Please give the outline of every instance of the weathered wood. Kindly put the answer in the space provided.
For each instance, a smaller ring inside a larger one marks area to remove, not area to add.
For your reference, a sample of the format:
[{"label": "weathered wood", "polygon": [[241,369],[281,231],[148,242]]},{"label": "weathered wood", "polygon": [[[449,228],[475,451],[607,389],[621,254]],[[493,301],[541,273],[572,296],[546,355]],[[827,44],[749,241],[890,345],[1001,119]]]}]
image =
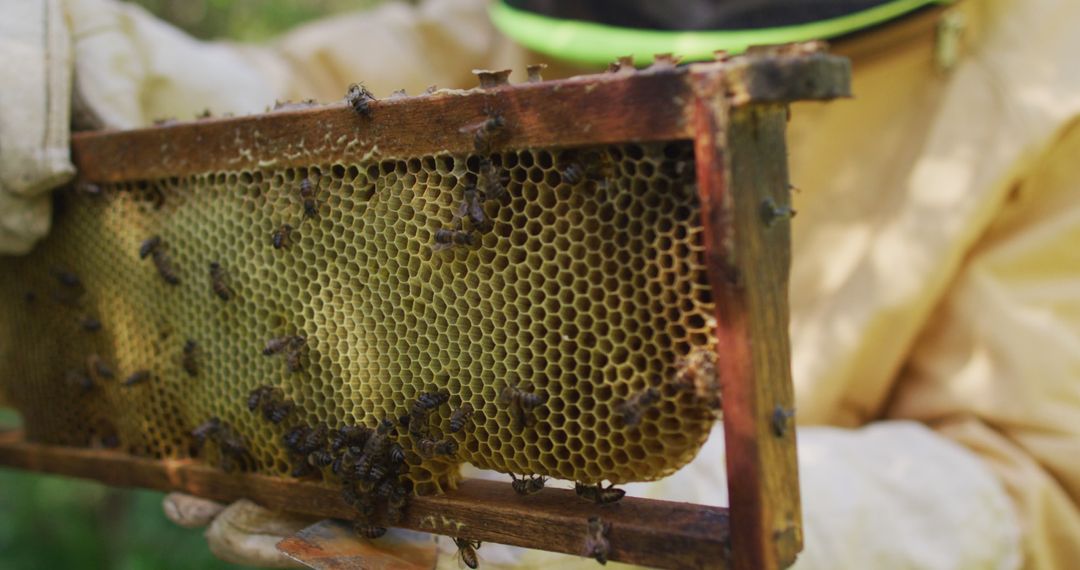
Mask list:
[{"label": "weathered wood", "polygon": [[501,115],[506,123],[498,143],[509,148],[546,147],[690,138],[685,115],[686,73],[674,69],[626,76],[598,75],[574,79],[465,91],[449,91],[423,96],[380,100],[370,104],[371,118],[361,117],[343,102],[234,118],[211,119],[122,132],[77,133],[73,138],[73,159],[83,180],[102,182],[161,178],[203,172],[269,167],[277,168],[341,161],[356,161],[423,156],[428,154],[473,152],[474,132],[468,129],[486,120],[489,111]]},{"label": "weathered wood", "polygon": [[584,76],[570,79],[379,100],[370,104],[371,118],[361,117],[343,102],[306,108],[293,106],[271,113],[232,118],[206,119],[137,130],[75,133],[72,145],[73,159],[82,181],[109,182],[155,179],[203,172],[420,156],[437,153],[465,153],[473,151],[473,132],[469,130],[494,112],[503,116],[506,125],[498,143],[505,148],[550,147],[689,139],[695,135],[690,125],[693,95],[688,79],[691,73],[718,76],[738,74],[732,85],[746,86],[736,93],[740,103],[844,96],[847,92],[848,61],[822,54],[791,56],[762,54],[682,67],[660,66],[638,72]]},{"label": "weathered wood", "polygon": [[[522,498],[513,491],[509,483],[467,479],[457,490],[444,495],[412,498],[400,528],[578,555],[585,554],[587,518],[597,516],[611,523],[609,559],[660,568],[722,567],[728,520],[726,509],[628,497],[612,505],[599,506],[579,500],[571,490],[547,489],[536,495]],[[223,502],[246,498],[272,509],[322,517],[351,518],[356,512],[346,504],[335,486],[249,474],[228,474],[193,460],[149,460],[107,450],[57,447],[25,443],[17,431],[0,434],[0,465],[99,481],[114,486],[179,491]]]},{"label": "weathered wood", "polygon": [[768,569],[790,565],[801,548],[802,536],[794,432],[785,422],[774,428],[774,414],[790,423],[793,404],[789,357],[787,286],[790,257],[790,230],[783,209],[789,202],[784,135],[786,108],[783,104],[734,107],[721,95],[730,89],[720,77],[698,75],[696,83],[695,152],[709,271],[717,308],[719,346],[725,347],[717,362],[722,385],[730,505],[733,567],[743,569]]}]

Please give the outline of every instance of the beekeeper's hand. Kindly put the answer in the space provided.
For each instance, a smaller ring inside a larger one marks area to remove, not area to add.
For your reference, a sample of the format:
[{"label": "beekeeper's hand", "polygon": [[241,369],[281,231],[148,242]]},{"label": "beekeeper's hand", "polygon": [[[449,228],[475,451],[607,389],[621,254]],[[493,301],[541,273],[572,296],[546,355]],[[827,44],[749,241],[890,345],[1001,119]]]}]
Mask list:
[{"label": "beekeeper's hand", "polygon": [[179,493],[169,493],[162,502],[165,515],[173,522],[187,528],[207,527],[205,534],[210,550],[217,557],[231,563],[268,568],[303,568],[303,565],[287,557],[276,549],[277,543],[318,520],[269,510],[246,500],[240,500],[226,507],[213,501]]},{"label": "beekeeper's hand", "polygon": [[68,155],[71,50],[63,15],[56,0],[48,2],[28,2],[12,0],[0,2],[4,15],[0,20],[0,109],[0,254],[18,254],[27,252],[48,230],[51,213],[49,191],[70,179],[74,171]]}]

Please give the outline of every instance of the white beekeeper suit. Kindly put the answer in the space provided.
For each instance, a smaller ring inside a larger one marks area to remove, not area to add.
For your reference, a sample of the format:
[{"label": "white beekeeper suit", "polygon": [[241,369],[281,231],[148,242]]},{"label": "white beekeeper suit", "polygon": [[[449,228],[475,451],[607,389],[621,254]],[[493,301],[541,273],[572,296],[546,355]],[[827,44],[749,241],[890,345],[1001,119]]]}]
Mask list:
[{"label": "white beekeeper suit", "polygon": [[[1080,3],[1063,0],[973,0],[956,5],[953,24],[964,22],[964,53],[947,74],[936,67],[934,34],[915,34],[854,53],[854,101],[795,105],[790,131],[790,159],[796,209],[791,297],[794,382],[797,390],[800,465],[806,540],[800,568],[1069,568],[1080,563],[1080,122]],[[258,112],[276,99],[340,99],[347,82],[362,80],[380,96],[402,87],[415,94],[429,85],[468,87],[471,67],[514,67],[516,75],[536,59],[492,30],[481,0],[431,0],[414,7],[396,3],[300,28],[268,46],[197,43],[136,7],[105,0],[19,2],[9,0],[0,32],[4,88],[0,93],[0,248],[23,252],[46,230],[48,214],[43,192],[72,174],[66,155],[69,98],[80,122],[120,128],[144,125],[159,117],[189,118],[206,108],[219,113]],[[279,563],[269,545],[294,526],[242,504],[217,517],[208,534],[212,548],[224,556],[266,565]],[[724,505],[722,437],[714,435],[698,460],[665,481],[627,486],[633,494]],[[479,552],[485,567],[594,567],[592,560],[486,545]],[[179,521],[191,503],[169,499],[166,510]],[[452,545],[444,540],[440,566],[455,567]],[[214,509],[186,520],[210,520]]]}]

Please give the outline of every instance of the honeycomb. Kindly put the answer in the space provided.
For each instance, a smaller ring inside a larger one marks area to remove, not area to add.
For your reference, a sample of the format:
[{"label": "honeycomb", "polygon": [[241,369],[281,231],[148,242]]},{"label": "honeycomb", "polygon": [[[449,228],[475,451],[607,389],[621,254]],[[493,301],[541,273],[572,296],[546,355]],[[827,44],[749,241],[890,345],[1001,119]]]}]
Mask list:
[{"label": "honeycomb", "polygon": [[[481,205],[493,226],[470,246],[433,247],[436,231],[462,227],[464,188],[483,177],[480,157],[441,154],[403,159],[222,172],[101,186],[98,193],[68,188],[58,193],[54,230],[29,256],[0,258],[0,391],[22,414],[29,439],[53,444],[116,447],[138,456],[179,459],[194,454],[191,430],[213,415],[243,437],[256,472],[288,477],[291,464],[281,438],[291,424],[368,425],[407,414],[412,401],[425,390],[448,389],[451,400],[431,417],[437,430],[459,443],[455,455],[409,462],[409,477],[418,493],[439,492],[454,485],[460,461],[505,473],[538,474],[588,483],[656,480],[692,460],[716,418],[716,402],[688,386],[687,378],[713,387],[715,376],[686,364],[715,351],[714,309],[705,270],[691,143],[679,142],[568,149],[524,149],[491,154],[507,193]],[[271,424],[245,406],[248,394],[259,385],[275,386],[297,405],[287,422]],[[262,355],[268,340],[291,335],[307,337],[300,369],[291,372],[283,358]],[[544,397],[524,424],[501,396],[509,385]],[[138,250],[146,238],[158,235],[165,265],[180,281],[170,285]],[[464,430],[449,435],[450,413],[466,401],[477,410]],[[210,263],[218,263],[231,296],[223,301],[212,287]],[[622,412],[648,391],[657,396],[633,422]],[[582,176],[582,156],[601,165],[602,176]],[[278,249],[272,237],[286,224],[294,228]],[[397,429],[404,448],[416,449],[406,430]],[[124,385],[137,370],[150,373],[142,382]],[[299,186],[310,182],[308,216]]]}]

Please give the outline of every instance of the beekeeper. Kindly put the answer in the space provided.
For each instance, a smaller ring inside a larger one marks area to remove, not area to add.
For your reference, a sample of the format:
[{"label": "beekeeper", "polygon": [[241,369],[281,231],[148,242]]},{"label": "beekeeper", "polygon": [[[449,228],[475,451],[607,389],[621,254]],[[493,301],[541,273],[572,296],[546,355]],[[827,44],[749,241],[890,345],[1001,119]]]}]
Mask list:
[{"label": "beekeeper", "polygon": [[[266,46],[197,42],[135,6],[110,0],[8,0],[0,24],[0,250],[24,254],[49,231],[49,191],[74,175],[68,152],[69,126],[130,129],[160,117],[190,118],[207,107],[218,114],[259,112],[277,99],[339,100],[347,83],[361,79],[379,96],[400,88],[419,94],[426,86],[469,87],[471,69],[512,67],[520,80],[526,63],[548,61],[548,78],[588,69],[624,53],[676,52],[706,58],[714,48],[830,37],[854,61],[853,100],[795,105],[789,135],[795,208],[791,332],[806,540],[799,568],[1068,568],[1080,563],[1080,72],[1080,3],[1063,0],[965,0],[944,7],[926,0],[859,1],[707,0],[660,2],[430,0],[417,4],[393,3],[301,27]],[[265,566],[289,564],[272,545],[306,523],[242,502],[227,508],[172,494],[164,505],[171,518],[186,525],[209,523],[209,545],[223,559]],[[699,460],[660,483],[629,485],[633,494],[724,505],[722,438],[714,434]],[[593,567],[591,560],[486,544],[479,553],[485,567]],[[454,567],[453,545],[444,538],[439,566]]]}]

